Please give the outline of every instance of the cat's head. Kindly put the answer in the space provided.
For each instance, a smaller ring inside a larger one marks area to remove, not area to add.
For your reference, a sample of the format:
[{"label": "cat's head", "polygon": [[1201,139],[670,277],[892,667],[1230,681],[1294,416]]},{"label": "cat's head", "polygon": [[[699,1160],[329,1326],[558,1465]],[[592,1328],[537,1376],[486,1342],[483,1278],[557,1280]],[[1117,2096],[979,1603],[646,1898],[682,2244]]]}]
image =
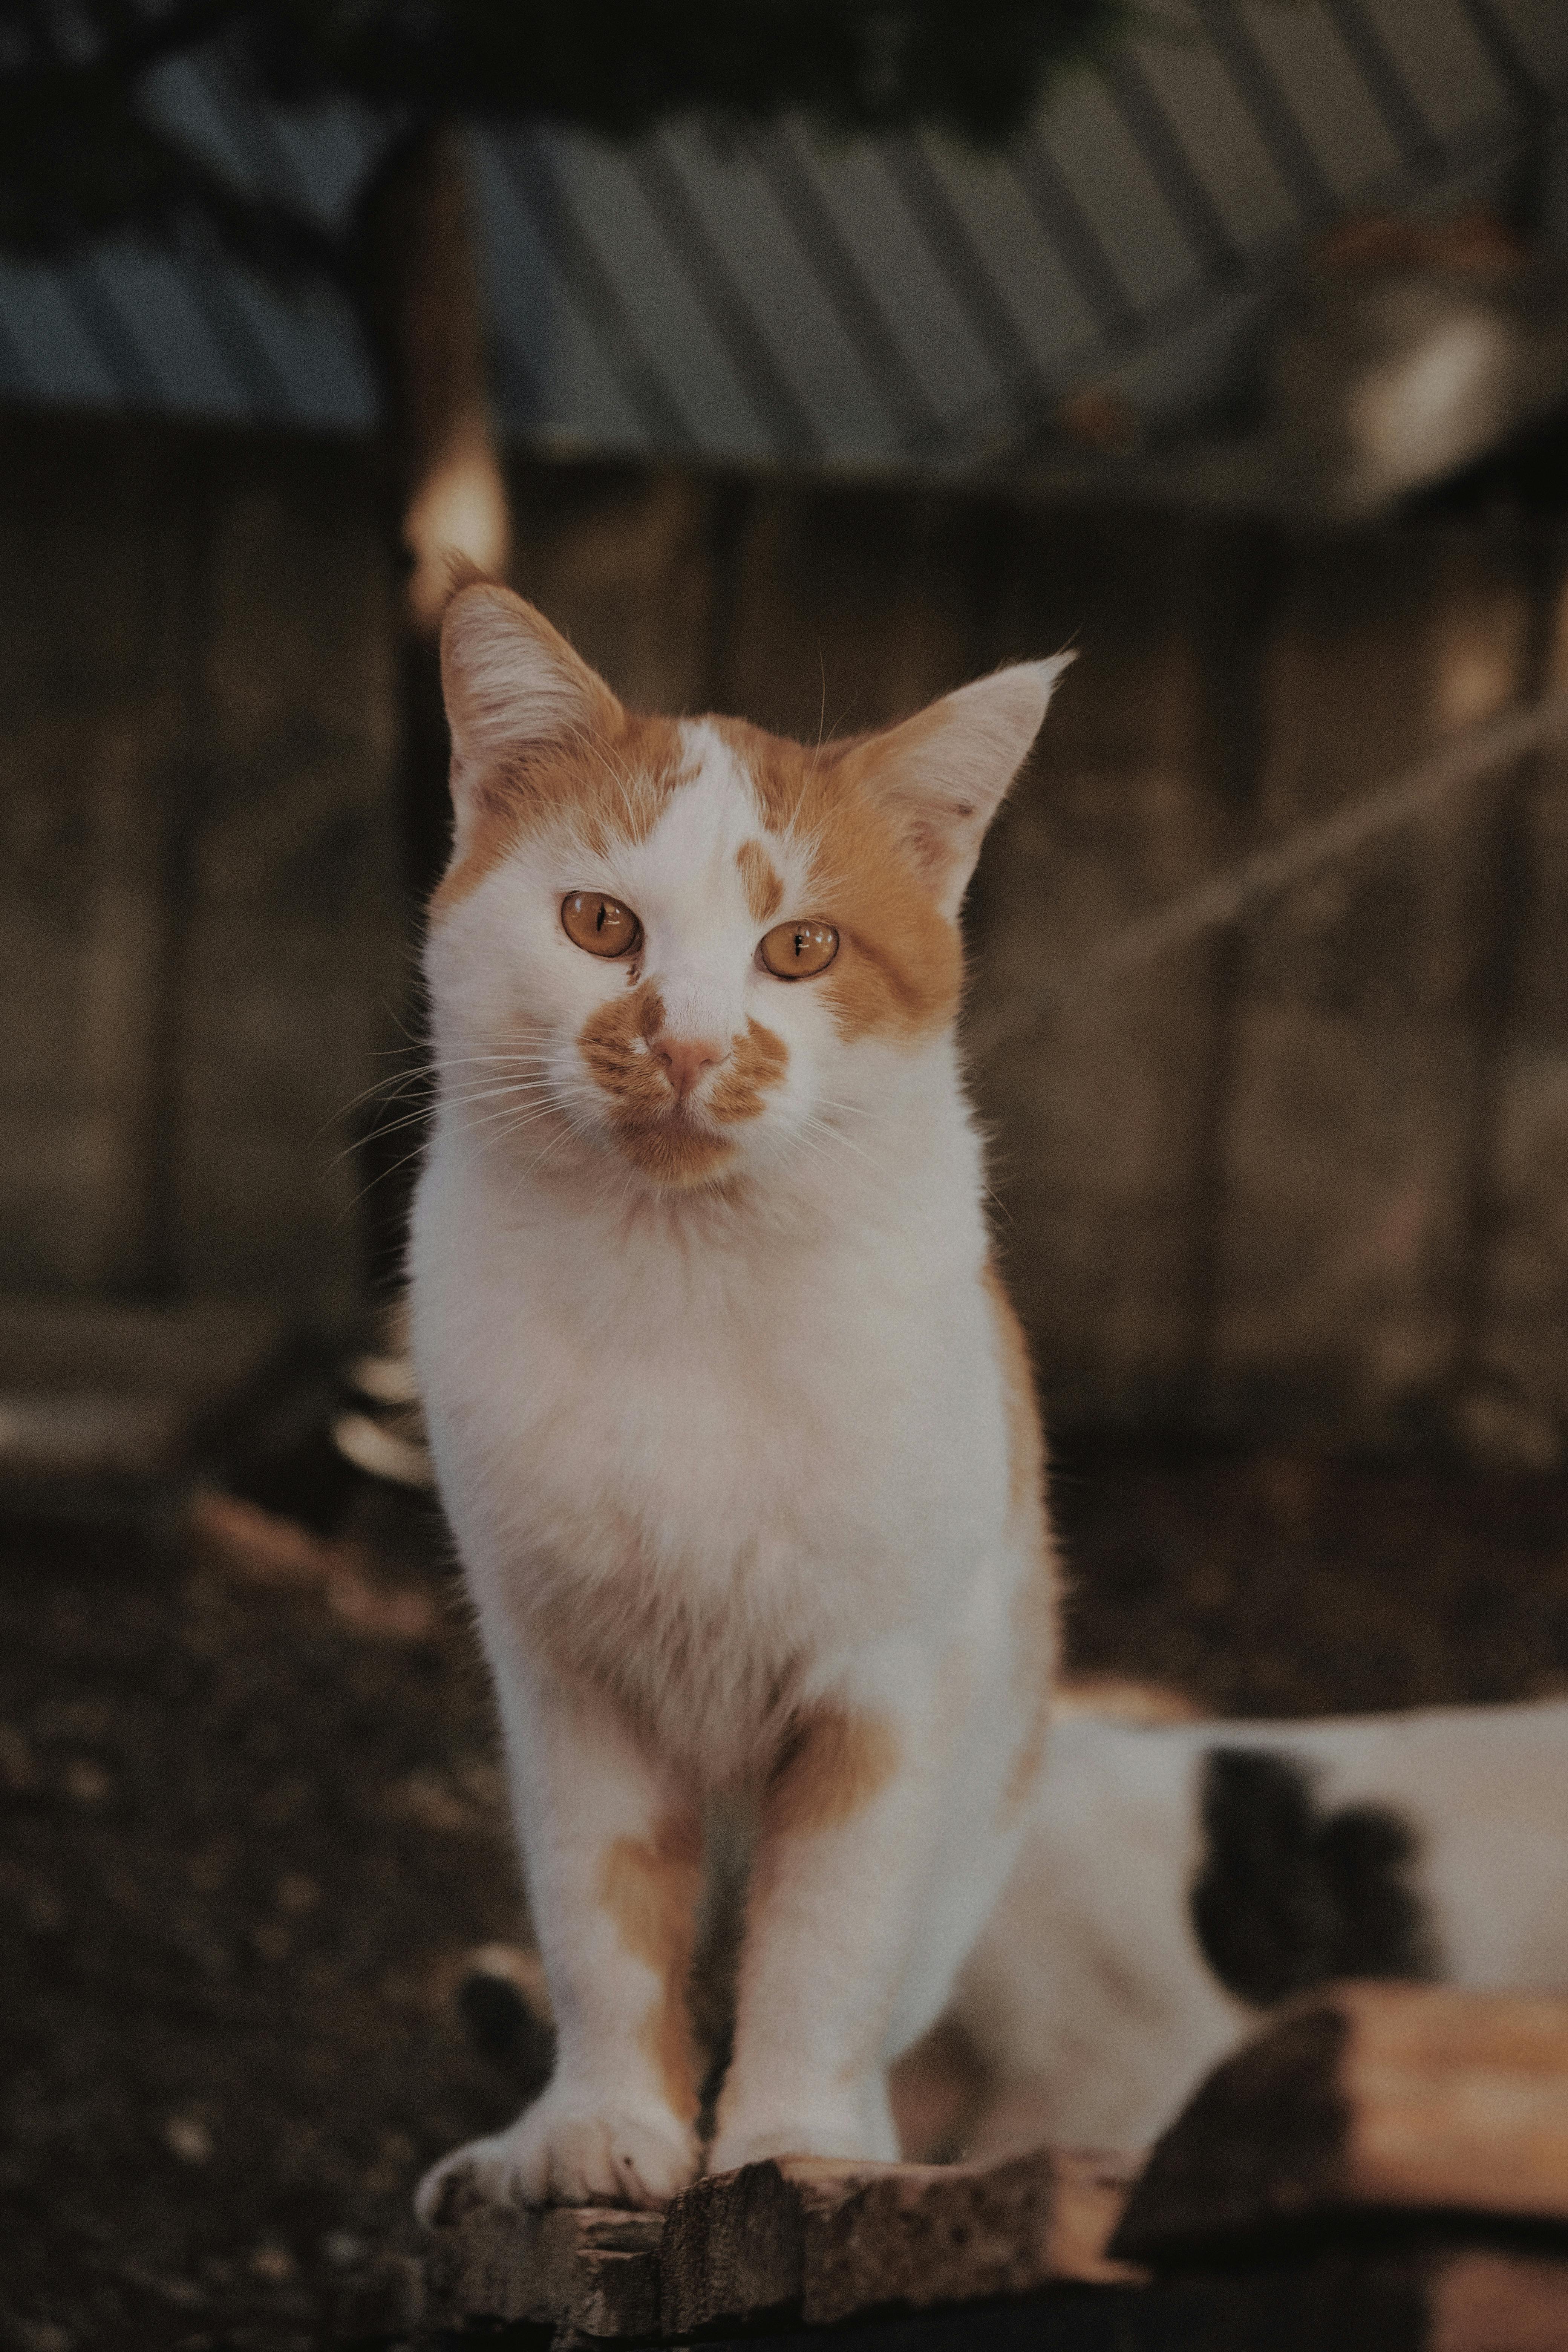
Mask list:
[{"label": "cat's head", "polygon": [[903,724],[838,745],[802,747],[734,720],[649,719],[629,712],[540,614],[508,590],[477,582],[453,598],[443,631],[443,680],[453,745],[454,856],[431,904],[426,960],[445,1100],[483,1139],[566,1168],[585,1150],[629,1167],[659,1189],[714,1185],[762,1169],[865,1108],[865,1096],[912,1049],[952,1026],[962,978],[957,912],[987,824],[1030,747],[1066,657],[1012,667],[947,696]]}]

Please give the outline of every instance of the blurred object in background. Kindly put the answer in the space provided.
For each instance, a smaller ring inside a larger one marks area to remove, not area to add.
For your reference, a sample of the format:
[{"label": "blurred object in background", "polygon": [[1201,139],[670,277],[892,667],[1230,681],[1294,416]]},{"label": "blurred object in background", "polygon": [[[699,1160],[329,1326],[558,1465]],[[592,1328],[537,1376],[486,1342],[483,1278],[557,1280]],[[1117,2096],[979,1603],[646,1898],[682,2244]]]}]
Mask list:
[{"label": "blurred object in background", "polygon": [[[505,539],[483,425],[559,451],[849,468],[1058,467],[1079,436],[1070,402],[1087,393],[1124,402],[1168,469],[1131,479],[1188,484],[1193,449],[1261,399],[1269,330],[1317,243],[1352,215],[1395,214],[1417,222],[1488,207],[1534,245],[1564,236],[1563,109],[1568,80],[1568,18],[1546,0],[1173,0],[1134,15],[1083,5],[963,9],[910,3],[892,68],[819,115],[824,77],[782,10],[780,73],[724,47],[655,69],[662,16],[606,81],[589,13],[546,60],[500,9],[464,12],[481,49],[414,32],[394,12],[280,9],[281,46],[219,37],[238,10],[167,11],[115,136],[156,142],[162,217],[201,219],[202,234],[111,235],[117,147],[104,151],[89,190],[104,236],[68,238],[27,177],[36,143],[13,137],[0,165],[0,391],[12,399],[358,431],[389,415],[399,439],[405,511],[420,582],[427,582],[437,480],[469,483],[450,542],[477,555]],[[475,377],[464,283],[470,268],[489,323],[490,384]],[[421,373],[412,332],[421,316],[452,359]],[[419,295],[421,252],[444,254],[445,298]],[[467,227],[449,123],[468,121]],[[17,74],[13,114],[24,123],[42,102]],[[1121,432],[1090,445],[1123,457],[1136,444]]]},{"label": "blurred object in background", "polygon": [[145,1497],[174,1478],[190,1475],[267,1406],[289,1371],[298,1374],[298,1351],[279,1318],[262,1307],[209,1304],[171,1309],[100,1301],[61,1301],[0,1299],[0,1505],[37,1508],[64,1495],[106,1502]]},{"label": "blurred object in background", "polygon": [[433,1490],[435,1480],[412,1360],[406,1304],[401,1296],[380,1315],[376,1347],[352,1356],[344,1368],[345,1383],[355,1400],[352,1406],[335,1415],[331,1424],[332,1442],[341,1454],[364,1475],[396,1486],[421,1491]]},{"label": "blurred object in background", "polygon": [[1385,215],[1352,221],[1323,242],[1274,342],[1269,371],[1281,502],[1346,519],[1371,513],[1474,462],[1568,402],[1568,253],[1539,257],[1493,213],[1472,212],[1428,225]]}]

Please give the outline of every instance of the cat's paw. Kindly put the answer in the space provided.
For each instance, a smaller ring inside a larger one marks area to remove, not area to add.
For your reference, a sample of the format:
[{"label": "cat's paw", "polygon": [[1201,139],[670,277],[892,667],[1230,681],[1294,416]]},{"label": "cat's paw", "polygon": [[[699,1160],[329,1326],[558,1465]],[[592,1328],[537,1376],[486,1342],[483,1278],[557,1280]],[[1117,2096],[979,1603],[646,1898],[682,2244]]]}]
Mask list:
[{"label": "cat's paw", "polygon": [[868,2095],[859,2100],[836,2099],[807,2106],[780,2106],[777,2110],[752,2108],[724,2120],[709,2151],[706,2168],[715,2174],[768,2158],[796,2155],[850,2162],[896,2161],[900,2150],[886,2099]]},{"label": "cat's paw", "polygon": [[549,2091],[504,2132],[468,2143],[442,2159],[423,2179],[416,2194],[416,2213],[427,2226],[448,2226],[479,2205],[595,2204],[660,2209],[695,2177],[698,2153],[693,2132],[660,2107],[624,2109],[556,2097]]}]

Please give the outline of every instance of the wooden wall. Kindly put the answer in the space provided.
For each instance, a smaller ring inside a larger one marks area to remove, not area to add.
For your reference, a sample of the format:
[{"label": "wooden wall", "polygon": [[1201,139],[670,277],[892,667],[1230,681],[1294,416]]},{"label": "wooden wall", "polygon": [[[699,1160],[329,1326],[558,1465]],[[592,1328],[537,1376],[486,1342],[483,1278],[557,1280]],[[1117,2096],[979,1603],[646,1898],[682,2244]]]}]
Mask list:
[{"label": "wooden wall", "polygon": [[[3,427],[0,739],[5,781],[0,1077],[7,1130],[0,1279],[13,1287],[177,1286],[297,1297],[341,1312],[356,1281],[351,1170],[324,1174],[314,1130],[372,1075],[398,952],[385,782],[392,752],[387,589],[371,471],[348,446],[13,419]],[[1373,1439],[1457,1432],[1522,1459],[1555,1459],[1568,1419],[1568,772],[1552,756],[1452,803],[1345,870],[1298,887],[1243,930],[1184,950],[991,1054],[976,1076],[994,1149],[1005,1251],[1060,1415],[1171,1419]],[[1304,538],[1239,521],[1035,505],[1005,493],[824,484],[531,459],[517,464],[518,580],[634,703],[731,709],[803,735],[874,724],[1007,657],[1079,646],[1037,759],[985,853],[973,906],[975,1036],[1127,919],[1159,906],[1226,859],[1352,797],[1447,732],[1568,674],[1567,550],[1548,537],[1452,526]]]},{"label": "wooden wall", "polygon": [[370,1076],[396,942],[386,784],[393,739],[388,589],[368,467],[347,445],[13,415],[0,421],[0,1287],[10,1292],[279,1297],[331,1324],[352,1314],[360,1279],[353,1163],[332,1160],[331,1121]]}]

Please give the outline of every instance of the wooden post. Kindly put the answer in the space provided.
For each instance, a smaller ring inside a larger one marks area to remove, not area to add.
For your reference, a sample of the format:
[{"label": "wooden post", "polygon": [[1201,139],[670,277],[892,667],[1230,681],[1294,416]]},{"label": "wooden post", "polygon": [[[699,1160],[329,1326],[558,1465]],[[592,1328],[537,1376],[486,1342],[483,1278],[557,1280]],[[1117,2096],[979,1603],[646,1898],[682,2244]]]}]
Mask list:
[{"label": "wooden post", "polygon": [[[398,686],[401,719],[397,806],[407,925],[411,933],[446,861],[449,841],[448,743],[439,682],[438,626],[454,570],[465,566],[504,577],[512,540],[507,490],[489,396],[488,343],[463,131],[453,122],[432,118],[397,142],[362,198],[357,232],[359,308],[383,388],[396,551],[405,574],[400,606]],[[384,1287],[399,1280],[407,1202],[416,1160],[406,1128],[384,1133],[395,1111],[368,1119],[363,1143],[372,1280]],[[416,985],[412,983],[403,1025],[416,1039],[424,1034]]]}]

